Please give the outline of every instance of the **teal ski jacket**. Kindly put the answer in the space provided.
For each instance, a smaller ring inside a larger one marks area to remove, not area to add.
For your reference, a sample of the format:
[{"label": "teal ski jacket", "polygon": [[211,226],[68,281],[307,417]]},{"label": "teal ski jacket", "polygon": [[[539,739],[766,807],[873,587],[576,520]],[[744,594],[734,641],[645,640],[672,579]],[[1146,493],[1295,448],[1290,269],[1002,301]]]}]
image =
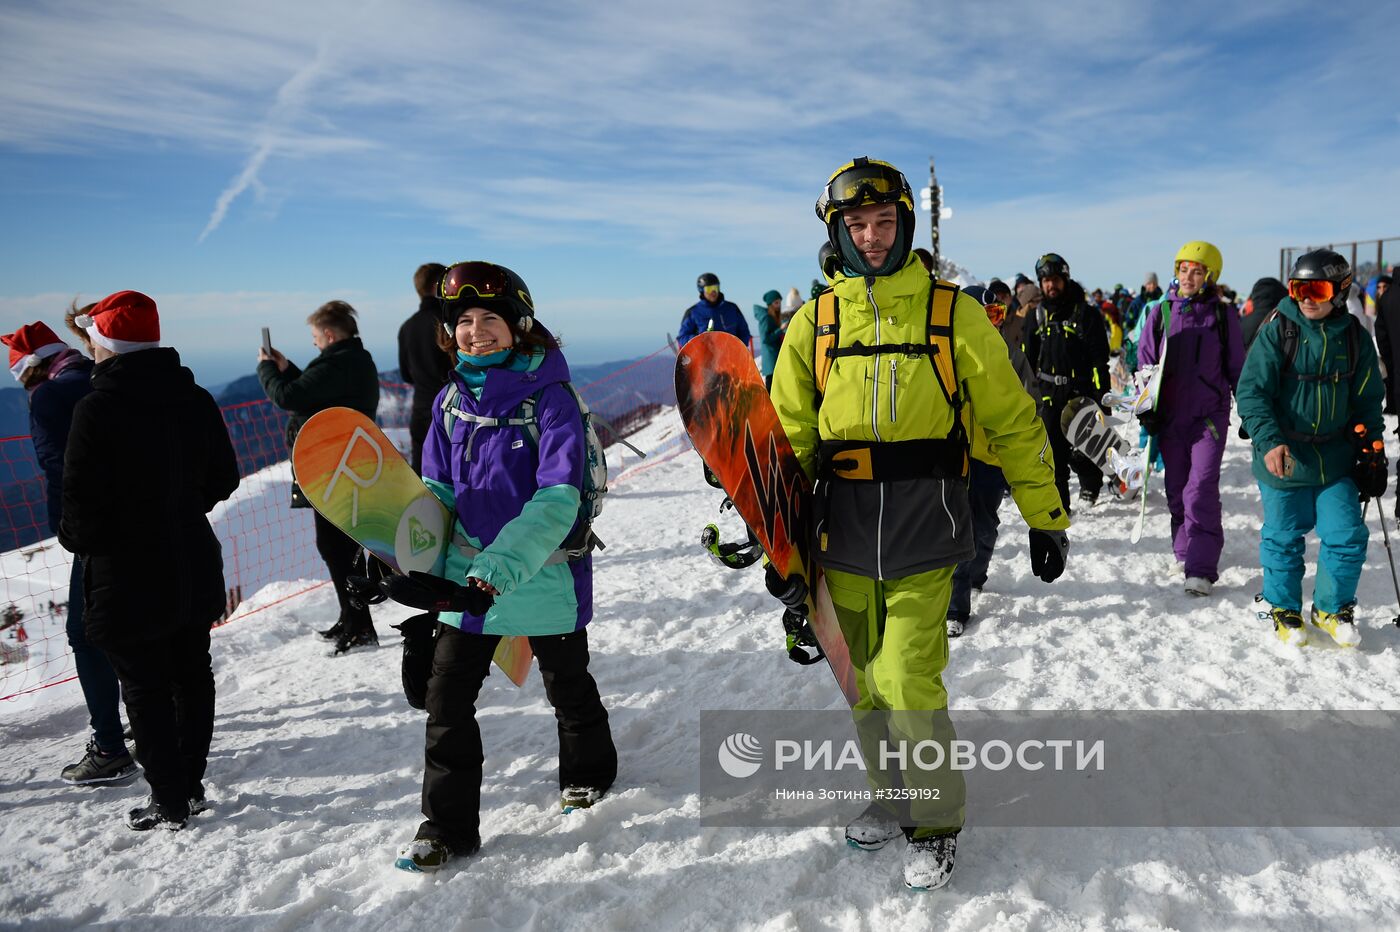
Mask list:
[{"label": "teal ski jacket", "polygon": [[[1278,303],[1278,318],[1261,327],[1247,355],[1236,393],[1236,405],[1253,445],[1253,473],[1259,483],[1280,489],[1324,485],[1350,475],[1357,454],[1352,426],[1363,423],[1370,438],[1383,437],[1382,403],[1385,389],[1378,368],[1375,346],[1364,331],[1359,335],[1354,373],[1347,377],[1350,366],[1347,330],[1354,323],[1345,308],[1321,321],[1309,321],[1290,297]],[[1264,464],[1264,455],[1281,444],[1287,445],[1295,463],[1290,477],[1282,478],[1270,474]],[[1285,318],[1299,327],[1297,354],[1291,366],[1286,366],[1282,344]],[[1318,380],[1302,380],[1300,375],[1325,377]]]}]

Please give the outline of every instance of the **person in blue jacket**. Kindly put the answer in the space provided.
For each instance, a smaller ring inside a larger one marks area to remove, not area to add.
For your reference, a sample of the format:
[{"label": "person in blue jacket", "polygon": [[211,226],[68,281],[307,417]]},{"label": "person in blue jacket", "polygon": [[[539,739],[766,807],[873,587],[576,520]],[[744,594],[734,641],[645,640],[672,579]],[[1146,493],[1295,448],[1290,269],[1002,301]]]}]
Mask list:
[{"label": "person in blue jacket", "polygon": [[[46,324],[36,321],[0,338],[9,348],[10,371],[28,393],[31,438],[46,484],[49,531],[56,535],[62,518],[64,456],[75,405],[91,391],[92,361],[60,340]],[[81,760],[62,769],[61,778],[69,784],[90,785],[122,781],[135,776],[138,770],[125,744],[119,710],[120,691],[117,676],[104,652],[86,640],[83,617],[83,558],[74,555],[70,580],[66,631],[80,685],[88,709],[92,734]],[[74,313],[90,311],[91,305]]]},{"label": "person in blue jacket", "polygon": [[720,281],[716,275],[706,272],[697,277],[697,288],[700,297],[694,305],[687,309],[683,317],[677,337],[678,345],[683,346],[692,338],[707,330],[720,330],[734,335],[746,344],[750,343],[751,333],[743,314],[735,304],[726,300],[720,289]]}]

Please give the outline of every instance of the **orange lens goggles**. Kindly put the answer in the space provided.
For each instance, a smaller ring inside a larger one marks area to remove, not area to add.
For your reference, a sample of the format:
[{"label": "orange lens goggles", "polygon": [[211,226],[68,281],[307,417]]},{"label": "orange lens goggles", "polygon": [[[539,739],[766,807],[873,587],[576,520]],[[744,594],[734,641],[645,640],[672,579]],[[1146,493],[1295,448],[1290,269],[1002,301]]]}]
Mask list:
[{"label": "orange lens goggles", "polygon": [[1007,307],[1004,303],[995,302],[984,305],[984,309],[991,324],[999,327],[1004,321],[1007,311]]},{"label": "orange lens goggles", "polygon": [[1306,299],[1320,304],[1330,302],[1336,294],[1336,288],[1334,282],[1327,280],[1290,280],[1288,287],[1290,297],[1300,303]]}]

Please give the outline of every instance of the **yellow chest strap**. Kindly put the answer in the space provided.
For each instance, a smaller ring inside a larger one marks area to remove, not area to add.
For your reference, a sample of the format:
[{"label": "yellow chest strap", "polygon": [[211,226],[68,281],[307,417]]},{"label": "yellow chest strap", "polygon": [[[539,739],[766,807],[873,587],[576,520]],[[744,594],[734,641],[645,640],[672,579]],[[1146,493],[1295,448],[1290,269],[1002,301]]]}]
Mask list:
[{"label": "yellow chest strap", "polygon": [[928,355],[937,380],[946,400],[957,410],[962,409],[955,369],[952,322],[954,307],[959,291],[958,286],[950,282],[934,279],[931,283],[928,302],[928,320],[925,344],[888,344],[843,347],[839,346],[839,300],[831,287],[820,293],[816,302],[814,373],[819,406],[832,367],[836,359],[845,356],[871,356],[879,354]]}]

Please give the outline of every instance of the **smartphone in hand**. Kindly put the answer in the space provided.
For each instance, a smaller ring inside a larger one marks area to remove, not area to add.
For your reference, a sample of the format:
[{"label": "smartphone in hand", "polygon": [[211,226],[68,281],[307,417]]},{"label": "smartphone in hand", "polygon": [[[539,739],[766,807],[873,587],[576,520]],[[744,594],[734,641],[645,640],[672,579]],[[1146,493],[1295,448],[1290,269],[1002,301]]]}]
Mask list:
[{"label": "smartphone in hand", "polygon": [[272,353],[272,346],[270,338],[270,329],[266,327],[261,328],[262,346],[263,350],[270,356]]}]

